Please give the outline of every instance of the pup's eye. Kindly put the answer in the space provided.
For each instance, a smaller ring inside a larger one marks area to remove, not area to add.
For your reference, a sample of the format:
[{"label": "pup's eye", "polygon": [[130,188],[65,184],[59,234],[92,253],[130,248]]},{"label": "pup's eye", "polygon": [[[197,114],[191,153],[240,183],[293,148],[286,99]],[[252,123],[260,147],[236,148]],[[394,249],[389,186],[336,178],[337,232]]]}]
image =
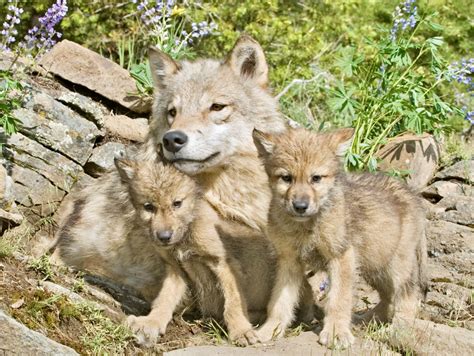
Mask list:
[{"label": "pup's eye", "polygon": [[180,208],[182,205],[182,201],[180,200],[175,200],[173,203],[173,207],[176,208]]},{"label": "pup's eye", "polygon": [[317,183],[321,181],[322,177],[319,175],[313,175],[311,179],[312,181],[312,183]]},{"label": "pup's eye", "polygon": [[176,109],[174,108],[172,108],[168,110],[168,115],[172,117],[175,117],[176,115]]},{"label": "pup's eye", "polygon": [[292,181],[292,176],[288,174],[283,174],[285,175],[281,175],[280,177],[283,181],[287,183],[291,183]]},{"label": "pup's eye", "polygon": [[148,202],[144,204],[144,207],[145,211],[150,212],[155,212],[156,210],[156,206],[151,203]]},{"label": "pup's eye", "polygon": [[213,111],[220,111],[224,109],[224,108],[228,105],[215,103],[211,105],[210,110]]}]

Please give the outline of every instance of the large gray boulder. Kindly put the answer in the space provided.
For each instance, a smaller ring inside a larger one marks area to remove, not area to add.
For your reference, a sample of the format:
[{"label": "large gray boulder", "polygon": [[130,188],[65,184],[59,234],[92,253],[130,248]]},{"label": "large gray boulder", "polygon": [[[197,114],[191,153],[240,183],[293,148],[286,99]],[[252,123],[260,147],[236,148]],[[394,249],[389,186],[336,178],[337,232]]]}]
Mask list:
[{"label": "large gray boulder", "polygon": [[60,344],[35,331],[29,329],[12,318],[0,310],[0,354],[5,355],[33,355],[37,356],[62,355],[80,355],[72,349],[66,346]]}]

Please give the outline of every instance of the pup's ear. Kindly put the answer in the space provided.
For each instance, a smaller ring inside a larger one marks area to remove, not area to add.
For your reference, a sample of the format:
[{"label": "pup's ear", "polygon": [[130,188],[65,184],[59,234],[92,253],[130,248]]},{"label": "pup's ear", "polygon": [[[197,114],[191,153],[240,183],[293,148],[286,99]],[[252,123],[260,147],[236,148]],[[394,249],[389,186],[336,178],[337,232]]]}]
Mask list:
[{"label": "pup's ear", "polygon": [[353,128],[342,128],[335,131],[331,133],[331,145],[335,151],[336,156],[340,157],[344,156],[352,144],[354,133],[355,132]]},{"label": "pup's ear", "polygon": [[247,35],[241,35],[234,46],[232,50],[228,55],[226,62],[236,74],[245,78],[256,82],[261,87],[266,88],[268,84],[268,67],[266,62],[264,53],[260,45],[254,39]]},{"label": "pup's ear", "polygon": [[179,69],[179,65],[168,55],[162,51],[157,48],[152,46],[148,51],[149,62],[150,68],[155,86],[160,87],[164,87],[166,84],[166,79],[170,76],[176,73]]},{"label": "pup's ear", "polygon": [[121,178],[123,182],[127,184],[131,182],[135,173],[136,168],[135,166],[135,162],[131,160],[122,158],[116,158],[118,157],[114,158],[114,163]]},{"label": "pup's ear", "polygon": [[253,132],[252,137],[253,135],[253,140],[257,149],[258,153],[261,158],[265,158],[272,154],[274,150],[274,144],[273,139],[271,134],[265,133],[254,128]]}]

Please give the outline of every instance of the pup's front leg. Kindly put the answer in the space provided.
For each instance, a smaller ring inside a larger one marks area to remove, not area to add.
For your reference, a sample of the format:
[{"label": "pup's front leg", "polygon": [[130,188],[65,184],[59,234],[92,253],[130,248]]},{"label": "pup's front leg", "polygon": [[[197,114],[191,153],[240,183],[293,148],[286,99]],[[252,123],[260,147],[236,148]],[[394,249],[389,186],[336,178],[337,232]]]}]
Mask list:
[{"label": "pup's front leg", "polygon": [[295,256],[280,256],[278,262],[278,266],[276,279],[271,298],[267,309],[268,313],[267,321],[264,324],[258,331],[258,336],[261,342],[269,341],[274,338],[278,338],[284,336],[285,331],[292,321],[294,317],[295,308],[298,302],[300,290],[304,280],[304,269]]},{"label": "pup's front leg", "polygon": [[186,282],[179,272],[179,271],[172,267],[167,265],[165,278],[161,289],[157,297],[152,304],[152,309],[147,316],[136,316],[132,315],[127,318],[126,325],[136,334],[138,344],[149,347],[153,345],[161,336],[165,334],[167,326],[171,320],[174,311],[185,295],[187,287]]},{"label": "pup's front leg", "polygon": [[330,283],[330,287],[324,321],[324,327],[319,336],[319,342],[324,345],[331,347],[336,346],[341,346],[345,348],[352,344],[354,339],[350,329],[351,323],[352,297],[352,288],[355,270],[354,252],[352,246],[341,255],[330,260],[328,264],[328,271]]},{"label": "pup's front leg", "polygon": [[247,316],[247,305],[244,297],[241,295],[236,278],[229,264],[224,260],[217,263],[218,264],[212,263],[209,265],[216,275],[221,285],[224,297],[224,320],[226,323],[230,340],[240,346],[245,346],[255,344],[258,340],[256,332],[253,328]]}]

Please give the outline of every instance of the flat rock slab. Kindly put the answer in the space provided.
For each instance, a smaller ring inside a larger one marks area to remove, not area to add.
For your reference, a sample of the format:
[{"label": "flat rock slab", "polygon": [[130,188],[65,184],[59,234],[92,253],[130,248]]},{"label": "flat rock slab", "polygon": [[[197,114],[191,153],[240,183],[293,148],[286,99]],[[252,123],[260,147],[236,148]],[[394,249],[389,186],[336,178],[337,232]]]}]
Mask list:
[{"label": "flat rock slab", "polygon": [[58,343],[35,331],[29,329],[4,313],[4,312],[0,310],[0,355],[33,355],[37,356],[48,355],[80,355],[72,349]]},{"label": "flat rock slab", "polygon": [[90,158],[84,168],[85,172],[95,177],[99,176],[114,166],[114,158],[124,157],[126,153],[126,148],[123,144],[115,142],[108,142],[101,146],[95,148]]},{"label": "flat rock slab", "polygon": [[32,170],[14,164],[11,168],[11,176],[14,182],[14,188],[15,201],[19,204],[27,207],[48,205],[54,203],[60,202],[64,196],[65,192],[52,184],[49,180]]},{"label": "flat rock slab", "polygon": [[442,324],[440,324],[425,320],[416,319],[414,322],[405,322],[399,325],[390,327],[389,338],[387,341],[394,347],[398,347],[409,354],[422,355],[472,355],[474,348],[474,331],[457,327],[452,327]]},{"label": "flat rock slab", "polygon": [[52,48],[49,52],[43,55],[39,63],[46,70],[70,82],[81,85],[92,91],[137,113],[146,113],[151,111],[151,101],[147,100],[143,100],[133,93],[138,92],[134,80],[126,70],[115,63],[88,49],[83,47],[76,43],[67,40],[63,40]]},{"label": "flat rock slab", "polygon": [[21,134],[22,133],[16,133],[7,138],[5,156],[11,161],[21,166],[29,168],[45,177],[55,185],[63,190],[68,192],[77,179],[81,172],[83,172],[82,167],[78,164],[57,152],[51,150]]},{"label": "flat rock slab", "polygon": [[148,131],[148,120],[143,118],[132,119],[124,115],[107,115],[104,120],[104,126],[108,133],[112,135],[132,141],[139,142],[144,142]]},{"label": "flat rock slab", "polygon": [[55,100],[50,96],[44,93],[38,92],[34,92],[23,108],[15,110],[13,114],[22,124],[20,131],[25,135],[31,138],[45,146],[61,153],[82,165],[86,162],[91,153],[96,138],[100,133],[96,125],[90,121],[84,118],[65,105]]},{"label": "flat rock slab", "polygon": [[455,164],[444,169],[437,173],[435,177],[437,179],[456,179],[463,180],[469,182],[474,182],[474,160],[466,160],[460,161]]},{"label": "flat rock slab", "polygon": [[224,356],[238,356],[242,355],[249,356],[265,356],[310,355],[314,356],[321,355],[398,355],[383,344],[366,339],[357,339],[350,349],[338,351],[331,350],[323,346],[318,343],[318,336],[312,332],[304,332],[297,336],[285,338],[272,343],[243,348],[228,346],[203,346],[189,347],[163,353],[164,356]]},{"label": "flat rock slab", "polygon": [[98,127],[102,127],[104,123],[104,117],[106,110],[98,103],[94,101],[90,98],[81,94],[74,92],[65,92],[57,97],[56,99],[61,102],[71,107],[76,111],[89,120],[94,122]]}]

